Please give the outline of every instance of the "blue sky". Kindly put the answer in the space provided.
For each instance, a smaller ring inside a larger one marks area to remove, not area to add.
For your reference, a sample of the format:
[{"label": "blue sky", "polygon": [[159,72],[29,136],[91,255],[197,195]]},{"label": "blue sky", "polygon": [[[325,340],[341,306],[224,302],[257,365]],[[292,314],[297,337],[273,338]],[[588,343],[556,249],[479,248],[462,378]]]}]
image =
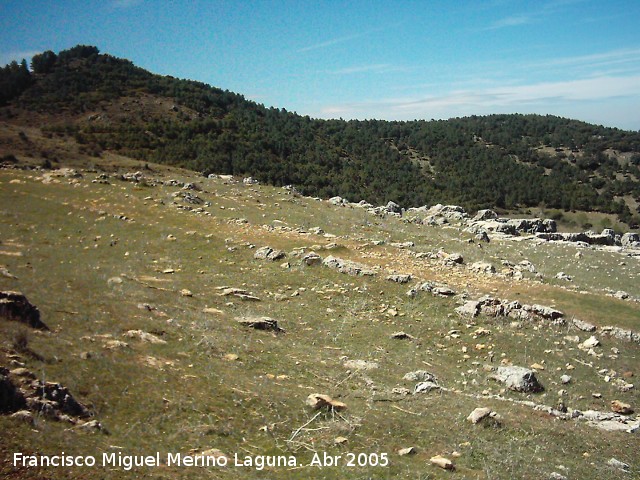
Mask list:
[{"label": "blue sky", "polygon": [[234,1],[84,0],[32,1],[0,0],[0,64],[48,49],[57,51],[82,43],[98,46],[102,52],[126,58],[153,72],[201,81],[242,94],[260,103],[320,118],[379,118],[393,120],[429,119],[492,113],[528,113],[553,114],[626,129],[640,130],[640,1],[542,0],[434,1]]}]

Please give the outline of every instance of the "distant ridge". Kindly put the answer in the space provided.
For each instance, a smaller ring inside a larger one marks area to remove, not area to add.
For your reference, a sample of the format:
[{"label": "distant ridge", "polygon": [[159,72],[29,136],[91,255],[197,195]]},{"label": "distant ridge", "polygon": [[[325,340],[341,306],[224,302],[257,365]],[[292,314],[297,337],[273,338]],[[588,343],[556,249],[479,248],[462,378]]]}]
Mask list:
[{"label": "distant ridge", "polygon": [[439,121],[319,120],[251,102],[241,95],[197,82],[152,74],[129,61],[100,53],[98,47],[81,45],[57,53],[48,51],[33,57],[31,68],[16,62],[0,69],[0,120],[18,125],[28,123],[61,138],[73,138],[95,157],[108,150],[142,160],[181,166],[202,172],[252,176],[263,182],[278,185],[292,184],[305,194],[327,197],[339,195],[353,201],[366,200],[377,205],[392,201],[406,207],[437,203],[456,203],[470,210],[493,208],[508,210],[543,206],[554,209],[596,211],[616,214],[620,220],[632,226],[640,224],[640,133],[593,125],[560,117],[522,114],[476,116]]}]

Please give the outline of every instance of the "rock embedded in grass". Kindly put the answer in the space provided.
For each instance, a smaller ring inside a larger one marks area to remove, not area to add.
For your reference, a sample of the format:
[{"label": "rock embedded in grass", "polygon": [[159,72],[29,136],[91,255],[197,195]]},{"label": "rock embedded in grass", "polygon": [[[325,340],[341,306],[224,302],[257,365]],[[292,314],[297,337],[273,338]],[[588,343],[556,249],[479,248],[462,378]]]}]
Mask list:
[{"label": "rock embedded in grass", "polygon": [[519,392],[526,393],[535,393],[543,391],[544,388],[537,378],[534,371],[525,367],[515,366],[502,366],[497,368],[494,374],[490,378],[494,379],[504,384],[508,389]]},{"label": "rock embedded in grass", "polygon": [[236,318],[236,321],[240,324],[246,327],[252,328],[257,330],[261,330],[279,332],[285,332],[278,324],[277,320],[264,316],[250,316],[246,317]]}]

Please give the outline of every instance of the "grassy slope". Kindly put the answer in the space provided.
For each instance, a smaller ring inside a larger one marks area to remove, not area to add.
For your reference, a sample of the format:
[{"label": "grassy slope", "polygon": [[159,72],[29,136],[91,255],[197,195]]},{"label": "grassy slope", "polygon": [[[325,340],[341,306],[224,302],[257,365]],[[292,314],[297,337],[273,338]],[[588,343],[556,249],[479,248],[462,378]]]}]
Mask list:
[{"label": "grassy slope", "polygon": [[[543,478],[563,464],[572,478],[619,478],[605,463],[612,456],[631,464],[634,475],[639,473],[637,434],[604,434],[582,423],[562,422],[525,407],[495,400],[477,400],[454,392],[401,397],[389,393],[396,386],[414,387],[401,380],[405,372],[424,368],[436,374],[443,385],[469,393],[501,390],[481,368],[489,361],[487,350],[523,366],[544,361],[546,368],[539,375],[548,392],[532,397],[536,402],[554,405],[566,364],[574,364],[567,402],[572,408],[605,410],[616,397],[638,407],[638,392],[620,393],[596,374],[600,367],[639,373],[638,346],[603,337],[602,359],[593,359],[562,338],[575,332],[565,327],[520,325],[484,318],[464,322],[453,313],[456,301],[423,295],[409,300],[404,287],[377,278],[354,278],[320,267],[303,267],[293,258],[289,269],[255,260],[250,245],[268,245],[285,249],[340,243],[335,255],[381,266],[384,271],[411,271],[418,278],[440,280],[472,294],[493,293],[501,297],[556,305],[567,313],[600,324],[615,324],[639,330],[640,306],[604,296],[603,288],[623,289],[639,297],[638,260],[590,250],[577,262],[574,248],[493,242],[480,250],[456,230],[421,227],[287,194],[284,190],[196,179],[186,172],[153,166],[152,178],[195,180],[207,190],[197,195],[212,202],[210,217],[175,209],[171,195],[178,187],[147,187],[113,180],[111,185],[92,184],[93,173],[73,182],[43,184],[36,173],[0,170],[0,260],[18,279],[0,278],[0,288],[22,290],[40,309],[52,333],[29,332],[30,348],[46,360],[25,359],[28,367],[44,378],[61,382],[94,410],[111,435],[76,433],[63,424],[39,419],[35,429],[2,416],[0,450],[6,459],[14,451],[60,452],[98,455],[117,446],[131,454],[198,451],[214,447],[231,454],[296,453],[301,464],[311,460],[311,449],[334,453],[389,452],[390,468],[304,468],[263,472],[242,470],[242,478],[438,478],[444,474],[426,463],[430,456],[458,451],[457,478]],[[467,262],[529,259],[549,279],[561,269],[575,277],[574,288],[593,291],[588,296],[561,287],[556,279],[543,283],[471,275],[461,268],[446,268],[433,261],[419,260],[392,246],[364,246],[372,239],[416,242],[415,251],[460,251]],[[285,441],[314,415],[303,403],[312,392],[328,393],[349,405],[345,414],[317,418],[289,444]],[[96,478],[90,469],[16,470],[3,461],[0,472],[8,478]],[[238,478],[238,471],[158,468],[137,472],[160,478]],[[280,335],[241,329],[232,319],[244,314],[264,314],[278,319],[287,333]],[[491,406],[504,417],[503,427],[471,426],[464,418],[477,406]],[[7,365],[6,356],[20,325],[0,321],[0,365]],[[250,303],[217,295],[217,286],[245,287],[263,300]],[[121,336],[129,328],[162,334],[167,345],[151,345]],[[345,358],[378,361],[380,369],[350,374],[342,365]],[[283,225],[294,227],[320,226],[338,239],[262,227]],[[108,351],[100,334],[129,342],[130,348]],[[398,457],[397,448],[414,445],[420,452],[414,457]],[[399,329],[417,337],[417,342],[389,339]],[[100,472],[103,479],[129,477],[118,469]],[[492,330],[489,337],[472,338],[478,325]],[[108,279],[125,274],[121,284],[108,285]],[[349,438],[345,445],[333,445],[337,435]],[[462,330],[460,339],[446,336],[451,329]],[[612,346],[621,350],[617,359],[608,358]],[[222,314],[202,313],[205,307],[218,308]],[[141,302],[155,306],[152,312],[138,308]],[[470,359],[463,358],[462,346],[469,348]],[[91,359],[80,359],[81,352],[92,352]],[[399,316],[390,315],[388,306],[396,307]],[[510,398],[524,398],[522,394],[505,393]],[[237,360],[225,359],[230,352],[239,356]],[[179,294],[186,287],[194,297]],[[242,216],[250,223],[233,222]],[[132,221],[116,219],[122,213]]]}]

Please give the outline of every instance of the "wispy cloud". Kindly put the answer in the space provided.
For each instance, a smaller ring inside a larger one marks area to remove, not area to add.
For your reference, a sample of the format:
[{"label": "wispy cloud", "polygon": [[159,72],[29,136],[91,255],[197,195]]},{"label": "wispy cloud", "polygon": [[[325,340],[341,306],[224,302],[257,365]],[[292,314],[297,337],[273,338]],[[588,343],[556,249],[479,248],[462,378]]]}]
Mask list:
[{"label": "wispy cloud", "polygon": [[385,73],[402,71],[407,70],[407,67],[395,66],[391,64],[372,64],[368,65],[363,65],[348,67],[331,71],[328,73],[335,75],[345,75],[365,73]]},{"label": "wispy cloud", "polygon": [[305,47],[298,49],[297,52],[301,53],[324,48],[346,42],[362,37],[368,34],[368,32],[363,32],[363,33],[348,35],[349,36],[338,37]]},{"label": "wispy cloud", "polygon": [[542,113],[549,113],[560,106],[566,107],[567,111],[588,104],[606,103],[614,99],[629,98],[640,104],[640,75],[618,77],[606,76],[594,78],[585,78],[569,81],[543,82],[519,85],[511,85],[487,88],[446,91],[440,94],[383,99],[326,106],[322,111],[322,116],[333,116],[338,115],[348,118],[374,118],[401,119],[424,118],[448,118],[453,116],[502,112],[535,111]]},{"label": "wispy cloud", "polygon": [[500,28],[519,26],[532,23],[535,21],[535,16],[529,15],[518,15],[514,16],[511,16],[497,20],[487,27],[487,30],[502,29]]},{"label": "wispy cloud", "polygon": [[379,28],[374,28],[349,35],[333,38],[311,45],[298,49],[296,53],[301,53],[321,49],[348,42],[380,32],[398,27],[401,24],[396,22]]}]

